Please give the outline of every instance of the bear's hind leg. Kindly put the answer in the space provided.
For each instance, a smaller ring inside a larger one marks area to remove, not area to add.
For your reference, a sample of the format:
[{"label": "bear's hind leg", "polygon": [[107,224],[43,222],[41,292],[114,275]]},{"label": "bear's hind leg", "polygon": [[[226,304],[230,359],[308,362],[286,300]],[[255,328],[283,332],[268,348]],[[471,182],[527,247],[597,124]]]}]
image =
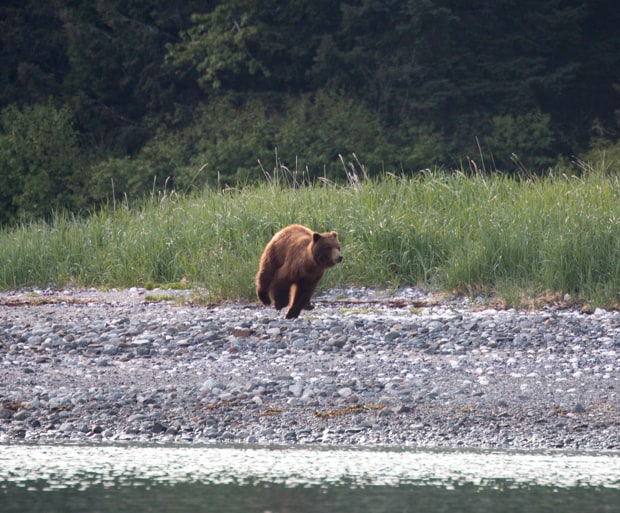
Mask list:
[{"label": "bear's hind leg", "polygon": [[271,299],[267,290],[261,289],[257,289],[257,295],[262,304],[266,306],[270,305],[271,303]]},{"label": "bear's hind leg", "polygon": [[271,283],[275,274],[267,268],[261,264],[261,268],[258,273],[256,279],[256,292],[259,299],[263,304],[267,306],[271,304],[271,299],[269,291]]}]

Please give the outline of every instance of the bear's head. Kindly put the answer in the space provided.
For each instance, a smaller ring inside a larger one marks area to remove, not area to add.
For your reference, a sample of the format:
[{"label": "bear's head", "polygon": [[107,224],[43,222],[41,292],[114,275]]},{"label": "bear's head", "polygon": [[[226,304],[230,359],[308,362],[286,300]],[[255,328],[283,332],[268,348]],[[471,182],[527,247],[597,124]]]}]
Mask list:
[{"label": "bear's head", "polygon": [[331,267],[341,262],[343,258],[337,232],[333,231],[332,232],[322,233],[313,233],[313,238],[312,251],[315,261],[322,267],[326,268]]}]

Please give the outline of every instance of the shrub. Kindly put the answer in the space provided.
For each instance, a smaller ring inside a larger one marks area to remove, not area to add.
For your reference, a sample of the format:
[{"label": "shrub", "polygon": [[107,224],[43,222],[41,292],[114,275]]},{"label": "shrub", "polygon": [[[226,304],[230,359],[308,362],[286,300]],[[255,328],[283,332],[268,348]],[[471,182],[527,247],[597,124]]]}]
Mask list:
[{"label": "shrub", "polygon": [[73,115],[67,107],[57,108],[49,102],[20,109],[14,105],[10,105],[0,113],[0,178],[2,185],[0,196],[0,223],[4,224],[18,219],[49,218],[56,209],[73,209],[78,206],[81,189],[80,182],[81,159],[77,133],[73,127]]},{"label": "shrub", "polygon": [[483,150],[487,149],[491,151],[495,169],[503,171],[527,171],[532,170],[535,175],[555,165],[556,160],[552,154],[553,138],[550,126],[550,116],[539,111],[535,111],[521,116],[514,116],[510,114],[495,116],[493,120],[493,127],[489,136],[485,138],[486,145]]}]

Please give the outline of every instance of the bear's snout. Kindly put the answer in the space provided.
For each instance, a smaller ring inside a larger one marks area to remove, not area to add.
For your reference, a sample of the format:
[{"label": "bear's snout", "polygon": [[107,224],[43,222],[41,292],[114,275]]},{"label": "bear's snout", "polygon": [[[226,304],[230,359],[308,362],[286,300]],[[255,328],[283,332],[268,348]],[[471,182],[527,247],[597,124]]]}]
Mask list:
[{"label": "bear's snout", "polygon": [[336,259],[336,263],[338,263],[342,262],[343,258],[343,256],[342,255],[338,255],[338,257]]}]

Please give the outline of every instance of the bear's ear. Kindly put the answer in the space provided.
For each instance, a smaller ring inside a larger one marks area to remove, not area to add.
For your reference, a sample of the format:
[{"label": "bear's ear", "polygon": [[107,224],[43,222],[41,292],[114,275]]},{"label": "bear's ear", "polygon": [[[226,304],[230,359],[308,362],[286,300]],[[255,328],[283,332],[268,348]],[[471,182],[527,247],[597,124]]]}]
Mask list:
[{"label": "bear's ear", "polygon": [[313,242],[317,242],[321,237],[321,235],[320,233],[314,232],[313,235]]},{"label": "bear's ear", "polygon": [[332,231],[331,234],[332,236],[337,237],[338,237],[338,233],[336,231]]}]

